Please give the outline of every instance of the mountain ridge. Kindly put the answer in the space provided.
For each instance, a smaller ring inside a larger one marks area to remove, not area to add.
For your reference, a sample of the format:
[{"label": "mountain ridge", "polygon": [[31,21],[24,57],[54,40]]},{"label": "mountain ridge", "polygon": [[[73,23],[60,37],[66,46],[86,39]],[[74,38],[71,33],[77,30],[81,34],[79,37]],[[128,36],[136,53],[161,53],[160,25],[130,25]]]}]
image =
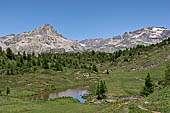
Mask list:
[{"label": "mountain ridge", "polygon": [[93,51],[107,52],[112,53],[116,51],[121,49],[121,50],[134,47],[138,45],[142,45],[149,46],[149,45],[158,43],[169,37],[170,37],[170,30],[164,27],[155,27],[151,26],[140,29],[130,32],[126,32],[122,35],[114,36],[111,38],[103,39],[105,38],[87,39],[79,41],[70,40],[58,33],[56,31],[50,24],[45,24],[40,27],[27,32],[24,32],[16,35],[14,34],[7,35],[2,37],[0,37],[0,45],[4,51],[5,49],[9,48],[7,47],[11,48],[14,53],[22,52],[26,51],[25,52],[29,54],[33,52],[38,53],[36,54],[45,53],[53,53],[74,52],[81,52],[95,50]]}]

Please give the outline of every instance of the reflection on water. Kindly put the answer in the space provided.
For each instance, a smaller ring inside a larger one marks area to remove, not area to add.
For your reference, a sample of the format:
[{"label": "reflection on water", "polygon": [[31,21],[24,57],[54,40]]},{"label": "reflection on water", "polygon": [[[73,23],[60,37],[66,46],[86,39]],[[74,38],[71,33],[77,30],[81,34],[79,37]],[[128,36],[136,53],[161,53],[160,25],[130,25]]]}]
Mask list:
[{"label": "reflection on water", "polygon": [[48,100],[46,101],[53,99],[61,97],[72,97],[79,100],[82,104],[83,103],[85,102],[85,99],[82,98],[83,95],[87,95],[88,93],[88,92],[87,88],[71,88],[73,89],[69,89],[62,91],[57,91],[42,93],[41,94],[26,98],[32,100],[40,100],[38,99]]}]

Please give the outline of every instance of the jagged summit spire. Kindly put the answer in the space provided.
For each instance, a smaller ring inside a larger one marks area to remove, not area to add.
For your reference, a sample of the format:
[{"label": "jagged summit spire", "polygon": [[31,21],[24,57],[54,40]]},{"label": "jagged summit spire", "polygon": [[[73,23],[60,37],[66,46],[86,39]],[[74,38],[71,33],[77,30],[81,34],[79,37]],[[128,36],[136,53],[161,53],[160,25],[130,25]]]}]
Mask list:
[{"label": "jagged summit spire", "polygon": [[39,28],[35,29],[32,31],[31,32],[32,35],[38,35],[36,34],[43,35],[58,35],[55,29],[49,24],[44,24]]},{"label": "jagged summit spire", "polygon": [[40,27],[43,29],[55,29],[51,26],[53,25],[48,24],[44,24]]}]

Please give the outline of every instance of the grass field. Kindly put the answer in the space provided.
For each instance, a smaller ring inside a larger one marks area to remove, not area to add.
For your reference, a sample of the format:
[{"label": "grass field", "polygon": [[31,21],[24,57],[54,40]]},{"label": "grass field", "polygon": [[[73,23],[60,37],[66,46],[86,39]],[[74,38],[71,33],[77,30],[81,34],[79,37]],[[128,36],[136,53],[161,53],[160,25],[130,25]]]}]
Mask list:
[{"label": "grass field", "polygon": [[[68,69],[63,72],[59,72],[48,69],[38,69],[34,72],[27,73],[14,75],[10,75],[0,74],[0,88],[2,92],[0,98],[0,112],[5,113],[26,113],[24,112],[33,113],[95,113],[132,113],[150,113],[153,111],[168,113],[170,110],[170,87],[168,87],[159,91],[155,91],[155,93],[146,98],[141,98],[136,100],[124,101],[120,100],[120,96],[121,97],[133,96],[138,95],[144,85],[145,80],[144,80],[149,72],[155,84],[164,77],[165,67],[169,59],[169,50],[165,49],[155,49],[153,52],[149,50],[148,54],[135,56],[127,62],[121,60],[128,56],[123,56],[117,59],[117,64],[112,64],[108,62],[103,63],[102,66],[98,65],[100,69],[98,73],[89,70],[83,69]],[[90,97],[94,98],[96,90],[96,83],[101,79],[105,80],[107,85],[108,92],[107,93],[107,97],[118,100],[114,103],[93,104],[88,101],[84,105],[72,98],[63,98],[57,99],[50,101],[45,101],[41,100],[37,101],[24,100],[24,97],[37,94],[43,92],[54,90],[65,89],[74,87],[79,86],[90,86],[89,90],[91,93]],[[11,92],[7,97],[5,94],[5,89],[6,85],[10,87]],[[86,78],[80,76],[84,73],[90,73],[90,77]],[[104,73],[107,68],[109,70],[109,74]],[[134,67],[139,69],[133,70]],[[152,65],[154,67],[147,67]],[[158,63],[160,65],[154,65]]]},{"label": "grass field", "polygon": [[[11,94],[8,96],[0,96],[0,111],[3,112],[20,113],[24,112],[37,113],[47,113],[45,112],[54,113],[86,113],[103,112],[105,113],[114,111],[117,112],[125,112],[127,107],[117,107],[120,103],[114,104],[92,104],[88,103],[82,104],[78,102],[72,101],[72,99],[57,99],[53,101],[34,101],[24,100],[19,97],[22,97],[35,94],[41,92],[39,91],[44,91],[51,90],[67,88],[75,86],[84,85],[91,85],[90,89],[93,95],[95,93],[96,87],[93,82],[96,81],[100,78],[101,79],[105,79],[107,84],[108,90],[107,95],[115,99],[124,96],[138,95],[141,89],[144,84],[144,79],[149,71],[150,74],[155,83],[159,80],[164,76],[164,65],[161,67],[152,69],[148,69],[140,70],[129,72],[118,72],[114,71],[109,74],[110,75],[101,73],[97,74],[93,73],[92,77],[86,79],[82,78],[77,81],[76,79],[76,73],[81,73],[80,70],[72,71],[72,75],[67,72],[63,73],[59,72],[50,72],[46,70],[45,72],[42,70],[36,73],[30,73],[22,75],[9,76],[1,77],[1,86],[2,88],[6,85],[10,86],[11,90]],[[134,103],[134,101],[129,101],[131,102],[128,106],[128,112],[148,112],[137,107],[138,103],[142,105],[144,104],[140,101]],[[151,108],[149,108],[149,104],[146,108],[151,110],[158,106],[157,104],[150,104]],[[157,101],[153,99],[151,97],[146,99],[152,99],[151,101]],[[163,110],[165,108],[161,108],[157,111]],[[169,108],[164,107],[168,110]],[[155,95],[160,95],[156,93]],[[50,75],[47,73],[51,73]]]}]

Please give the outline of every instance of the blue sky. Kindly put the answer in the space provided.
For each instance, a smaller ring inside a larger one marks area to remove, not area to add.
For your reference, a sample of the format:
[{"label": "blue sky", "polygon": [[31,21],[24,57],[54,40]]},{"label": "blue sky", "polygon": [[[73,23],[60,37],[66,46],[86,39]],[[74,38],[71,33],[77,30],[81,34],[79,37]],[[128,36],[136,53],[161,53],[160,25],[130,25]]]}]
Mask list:
[{"label": "blue sky", "polygon": [[107,38],[112,37],[116,35],[121,35],[127,31],[131,31],[145,27],[150,26],[162,26],[170,29],[170,0],[0,0],[0,36],[8,35],[12,33],[17,34],[22,32],[29,31],[33,29],[41,26],[44,24],[51,24],[57,31],[57,32],[61,34],[67,38],[74,40],[80,40],[90,38]]}]

